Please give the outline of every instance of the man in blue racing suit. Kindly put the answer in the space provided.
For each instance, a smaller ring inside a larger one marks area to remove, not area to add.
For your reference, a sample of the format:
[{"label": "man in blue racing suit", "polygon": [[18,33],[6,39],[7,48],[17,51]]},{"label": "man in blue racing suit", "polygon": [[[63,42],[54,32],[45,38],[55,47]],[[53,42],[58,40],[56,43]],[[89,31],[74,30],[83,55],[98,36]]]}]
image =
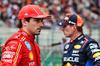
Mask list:
[{"label": "man in blue racing suit", "polygon": [[83,32],[83,28],[82,30],[83,24],[84,23],[82,19],[79,15],[75,14],[66,14],[65,19],[64,17],[64,21],[60,22],[58,22],[58,25],[62,26],[62,30],[65,36],[65,37],[69,37],[71,39],[68,45],[67,43],[64,47],[63,58],[63,62],[62,66],[85,66],[88,59],[95,65],[93,66],[100,66],[100,51],[98,43],[93,39],[84,35]]}]

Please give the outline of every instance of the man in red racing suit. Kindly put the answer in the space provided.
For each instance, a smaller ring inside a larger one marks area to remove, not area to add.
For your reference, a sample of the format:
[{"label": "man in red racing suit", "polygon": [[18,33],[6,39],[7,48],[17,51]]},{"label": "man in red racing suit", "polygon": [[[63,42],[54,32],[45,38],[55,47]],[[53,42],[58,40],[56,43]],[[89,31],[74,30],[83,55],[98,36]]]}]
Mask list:
[{"label": "man in red racing suit", "polygon": [[2,55],[1,62],[1,66],[41,66],[40,55],[40,50],[38,46],[34,40],[35,40],[35,35],[39,35],[43,26],[44,26],[43,21],[43,19],[47,18],[51,18],[50,17],[49,15],[44,15],[42,11],[41,11],[39,6],[37,5],[27,5],[25,6],[20,10],[19,15],[18,17],[20,21],[18,22],[17,27],[21,29],[20,30],[9,38],[6,42],[3,48],[2,49]]},{"label": "man in red racing suit", "polygon": [[17,33],[12,36],[6,41],[5,45],[2,50],[3,50],[2,53],[2,60],[0,61],[2,61],[1,65],[4,66],[2,65],[7,66],[14,66],[12,65],[17,66],[40,66],[40,50],[38,46],[34,40],[36,38],[28,34],[21,29],[17,32]]}]

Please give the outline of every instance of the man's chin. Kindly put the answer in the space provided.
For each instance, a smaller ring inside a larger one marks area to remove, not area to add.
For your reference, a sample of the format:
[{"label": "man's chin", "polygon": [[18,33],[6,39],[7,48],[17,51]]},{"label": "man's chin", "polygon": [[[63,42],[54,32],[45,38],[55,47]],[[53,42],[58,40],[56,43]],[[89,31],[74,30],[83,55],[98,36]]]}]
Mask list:
[{"label": "man's chin", "polygon": [[36,33],[35,35],[40,35],[40,33]]},{"label": "man's chin", "polygon": [[70,37],[67,35],[65,35],[65,37]]}]

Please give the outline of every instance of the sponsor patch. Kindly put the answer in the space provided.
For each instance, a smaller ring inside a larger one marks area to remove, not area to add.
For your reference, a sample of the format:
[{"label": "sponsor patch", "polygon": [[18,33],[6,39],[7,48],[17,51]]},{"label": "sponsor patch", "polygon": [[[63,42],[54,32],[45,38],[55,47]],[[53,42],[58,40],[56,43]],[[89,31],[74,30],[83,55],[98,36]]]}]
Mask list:
[{"label": "sponsor patch", "polygon": [[64,57],[63,60],[65,62],[79,62],[79,57]]},{"label": "sponsor patch", "polygon": [[81,26],[83,24],[79,23],[78,22],[78,26]]},{"label": "sponsor patch", "polygon": [[93,57],[94,58],[100,56],[100,52],[98,52],[94,54]]},{"label": "sponsor patch", "polygon": [[73,24],[77,24],[75,22],[69,21],[69,23]]},{"label": "sponsor patch", "polygon": [[79,53],[79,50],[73,50],[73,53]]},{"label": "sponsor patch", "polygon": [[76,49],[80,49],[81,47],[81,45],[75,45],[74,48]]},{"label": "sponsor patch", "polygon": [[64,51],[64,55],[65,54],[69,51]]},{"label": "sponsor patch", "polygon": [[63,66],[72,66],[68,61],[66,65]]},{"label": "sponsor patch", "polygon": [[82,44],[86,41],[82,41],[80,43]]},{"label": "sponsor patch", "polygon": [[4,54],[2,58],[13,58],[13,55],[7,54],[5,54],[5,56]]},{"label": "sponsor patch", "polygon": [[72,54],[72,56],[79,56],[79,54]]},{"label": "sponsor patch", "polygon": [[78,39],[79,41],[82,37],[83,39],[83,35],[79,37]]},{"label": "sponsor patch", "polygon": [[23,41],[27,38],[23,37],[22,36],[21,41]]},{"label": "sponsor patch", "polygon": [[16,54],[14,53],[16,52],[6,51],[3,53],[3,57],[1,58],[7,58],[5,59],[10,58],[14,58],[12,57]]},{"label": "sponsor patch", "polygon": [[100,49],[92,49],[91,51],[93,52],[91,53],[100,52]]},{"label": "sponsor patch", "polygon": [[25,44],[29,50],[31,50],[31,46],[30,43],[26,41]]},{"label": "sponsor patch", "polygon": [[99,56],[95,58],[95,61],[100,60],[100,56]]},{"label": "sponsor patch", "polygon": [[69,17],[66,17],[63,19],[68,20],[69,20]]},{"label": "sponsor patch", "polygon": [[65,47],[65,49],[68,49],[69,47],[68,43]]},{"label": "sponsor patch", "polygon": [[89,43],[90,49],[98,48],[97,44],[95,43],[91,43],[90,45]]},{"label": "sponsor patch", "polygon": [[29,52],[29,56],[30,60],[33,60],[34,59],[33,54],[32,52]]},{"label": "sponsor patch", "polygon": [[4,62],[11,63],[12,63],[12,59],[3,59],[2,61]]},{"label": "sponsor patch", "polygon": [[29,66],[34,66],[35,62],[31,62],[30,61]]},{"label": "sponsor patch", "polygon": [[26,36],[28,35],[24,32],[21,33]]},{"label": "sponsor patch", "polygon": [[42,9],[40,8],[39,9],[42,13]]},{"label": "sponsor patch", "polygon": [[4,48],[7,50],[15,50],[17,48],[13,45],[12,46],[8,46]]}]

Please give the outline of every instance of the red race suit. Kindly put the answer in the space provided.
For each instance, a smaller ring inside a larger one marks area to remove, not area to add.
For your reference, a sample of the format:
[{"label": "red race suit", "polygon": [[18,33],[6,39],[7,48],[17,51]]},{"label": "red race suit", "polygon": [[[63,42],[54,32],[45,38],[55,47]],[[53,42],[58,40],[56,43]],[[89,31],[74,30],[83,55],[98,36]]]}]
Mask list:
[{"label": "red race suit", "polygon": [[20,29],[20,30],[9,38],[6,42],[3,48],[2,49],[2,55],[1,62],[1,66],[41,66],[40,54],[40,50],[39,47],[34,40],[35,40],[35,37],[32,36],[25,32],[24,30]]}]

